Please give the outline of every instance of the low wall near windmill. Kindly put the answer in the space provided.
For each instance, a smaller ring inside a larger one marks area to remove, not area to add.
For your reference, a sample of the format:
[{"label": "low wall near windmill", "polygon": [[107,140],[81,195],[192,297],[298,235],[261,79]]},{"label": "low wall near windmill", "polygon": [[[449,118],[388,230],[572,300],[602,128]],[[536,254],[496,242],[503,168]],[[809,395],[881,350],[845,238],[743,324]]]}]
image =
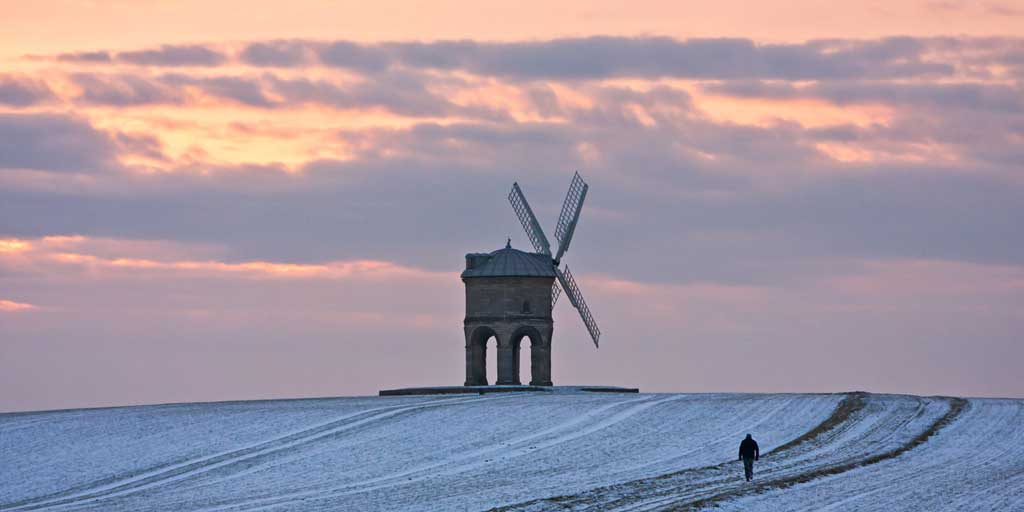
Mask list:
[{"label": "low wall near windmill", "polygon": [[379,391],[379,396],[433,395],[440,394],[462,394],[473,393],[478,394],[510,392],[572,393],[591,392],[616,393],[639,393],[639,388],[628,388],[612,386],[551,386],[505,385],[489,385],[487,386],[445,386],[402,388],[383,390]]}]

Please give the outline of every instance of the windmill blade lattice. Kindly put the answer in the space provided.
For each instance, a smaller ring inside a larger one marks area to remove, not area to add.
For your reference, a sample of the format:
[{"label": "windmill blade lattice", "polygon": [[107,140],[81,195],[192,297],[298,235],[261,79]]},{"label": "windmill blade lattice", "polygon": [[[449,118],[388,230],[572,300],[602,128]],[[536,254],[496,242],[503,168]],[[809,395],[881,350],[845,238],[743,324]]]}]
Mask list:
[{"label": "windmill blade lattice", "polygon": [[518,183],[514,183],[508,198],[528,237],[537,252],[551,256],[550,245],[541,227],[520,188]]},{"label": "windmill blade lattice", "polygon": [[589,187],[583,180],[577,171],[574,175],[560,213],[555,233],[555,237],[559,244],[558,252],[554,259],[558,262],[568,249]]},{"label": "windmill blade lattice", "polygon": [[[555,233],[559,246],[557,256],[549,260],[557,279],[551,286],[551,303],[553,308],[563,290],[573,307],[576,308],[595,345],[599,346],[601,332],[570,271],[567,266],[563,270],[559,268],[561,258],[569,248],[589,187],[577,173],[575,173],[561,211]],[[550,245],[526,198],[518,184],[514,183],[508,198],[536,252],[551,257]]]},{"label": "windmill blade lattice", "polygon": [[556,267],[555,269],[558,280],[562,285],[570,302],[578,311],[596,347],[599,347],[599,341],[601,333],[567,265],[564,270],[560,269]]}]

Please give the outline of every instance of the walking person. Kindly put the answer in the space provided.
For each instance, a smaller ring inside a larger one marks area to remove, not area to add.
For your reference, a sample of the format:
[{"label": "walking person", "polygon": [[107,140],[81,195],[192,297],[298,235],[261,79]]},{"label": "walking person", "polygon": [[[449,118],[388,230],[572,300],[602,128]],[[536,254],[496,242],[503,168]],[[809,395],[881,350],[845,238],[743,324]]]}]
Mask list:
[{"label": "walking person", "polygon": [[751,481],[753,477],[753,462],[759,459],[759,448],[757,442],[748,433],[740,444],[739,449],[739,459],[743,461],[746,481]]}]

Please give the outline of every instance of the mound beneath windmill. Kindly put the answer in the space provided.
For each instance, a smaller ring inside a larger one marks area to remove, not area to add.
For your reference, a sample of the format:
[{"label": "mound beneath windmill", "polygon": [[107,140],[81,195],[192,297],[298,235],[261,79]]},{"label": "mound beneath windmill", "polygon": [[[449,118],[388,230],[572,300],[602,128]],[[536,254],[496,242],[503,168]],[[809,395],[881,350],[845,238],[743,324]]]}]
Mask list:
[{"label": "mound beneath windmill", "polygon": [[569,393],[577,393],[581,392],[592,393],[600,392],[609,393],[639,393],[639,389],[614,386],[541,386],[519,385],[484,385],[482,386],[444,386],[400,388],[383,390],[379,391],[379,396],[437,395],[456,394],[478,394],[522,392]]},{"label": "mound beneath windmill", "polygon": [[[193,511],[266,510],[668,510],[716,507],[731,510],[940,510],[1021,510],[1024,505],[1024,401],[883,395],[857,393],[809,395],[552,393],[374,397],[169,405],[0,415],[0,445],[4,469],[0,473],[0,510]],[[736,456],[737,443],[749,431],[759,441],[763,454],[753,484],[745,483]]]}]

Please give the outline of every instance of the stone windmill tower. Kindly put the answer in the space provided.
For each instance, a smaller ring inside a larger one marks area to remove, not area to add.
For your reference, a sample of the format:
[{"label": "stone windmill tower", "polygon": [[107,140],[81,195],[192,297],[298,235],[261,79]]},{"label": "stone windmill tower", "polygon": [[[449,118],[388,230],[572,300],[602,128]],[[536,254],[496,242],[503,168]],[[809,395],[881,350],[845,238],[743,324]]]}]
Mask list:
[{"label": "stone windmill tower", "polygon": [[551,386],[551,340],[553,332],[552,310],[561,292],[558,281],[572,304],[578,311],[596,346],[601,334],[568,268],[560,268],[560,261],[569,246],[589,187],[577,173],[573,178],[561,212],[555,234],[559,246],[556,255],[552,256],[549,243],[517,183],[514,183],[509,199],[536,252],[525,252],[512,248],[509,243],[502,249],[489,253],[471,253],[466,255],[466,269],[461,275],[466,288],[466,314],[464,322],[466,359],[466,386],[487,385],[486,364],[487,341],[493,337],[497,342],[497,385],[520,385],[520,352],[523,339],[530,338],[531,386]]}]

